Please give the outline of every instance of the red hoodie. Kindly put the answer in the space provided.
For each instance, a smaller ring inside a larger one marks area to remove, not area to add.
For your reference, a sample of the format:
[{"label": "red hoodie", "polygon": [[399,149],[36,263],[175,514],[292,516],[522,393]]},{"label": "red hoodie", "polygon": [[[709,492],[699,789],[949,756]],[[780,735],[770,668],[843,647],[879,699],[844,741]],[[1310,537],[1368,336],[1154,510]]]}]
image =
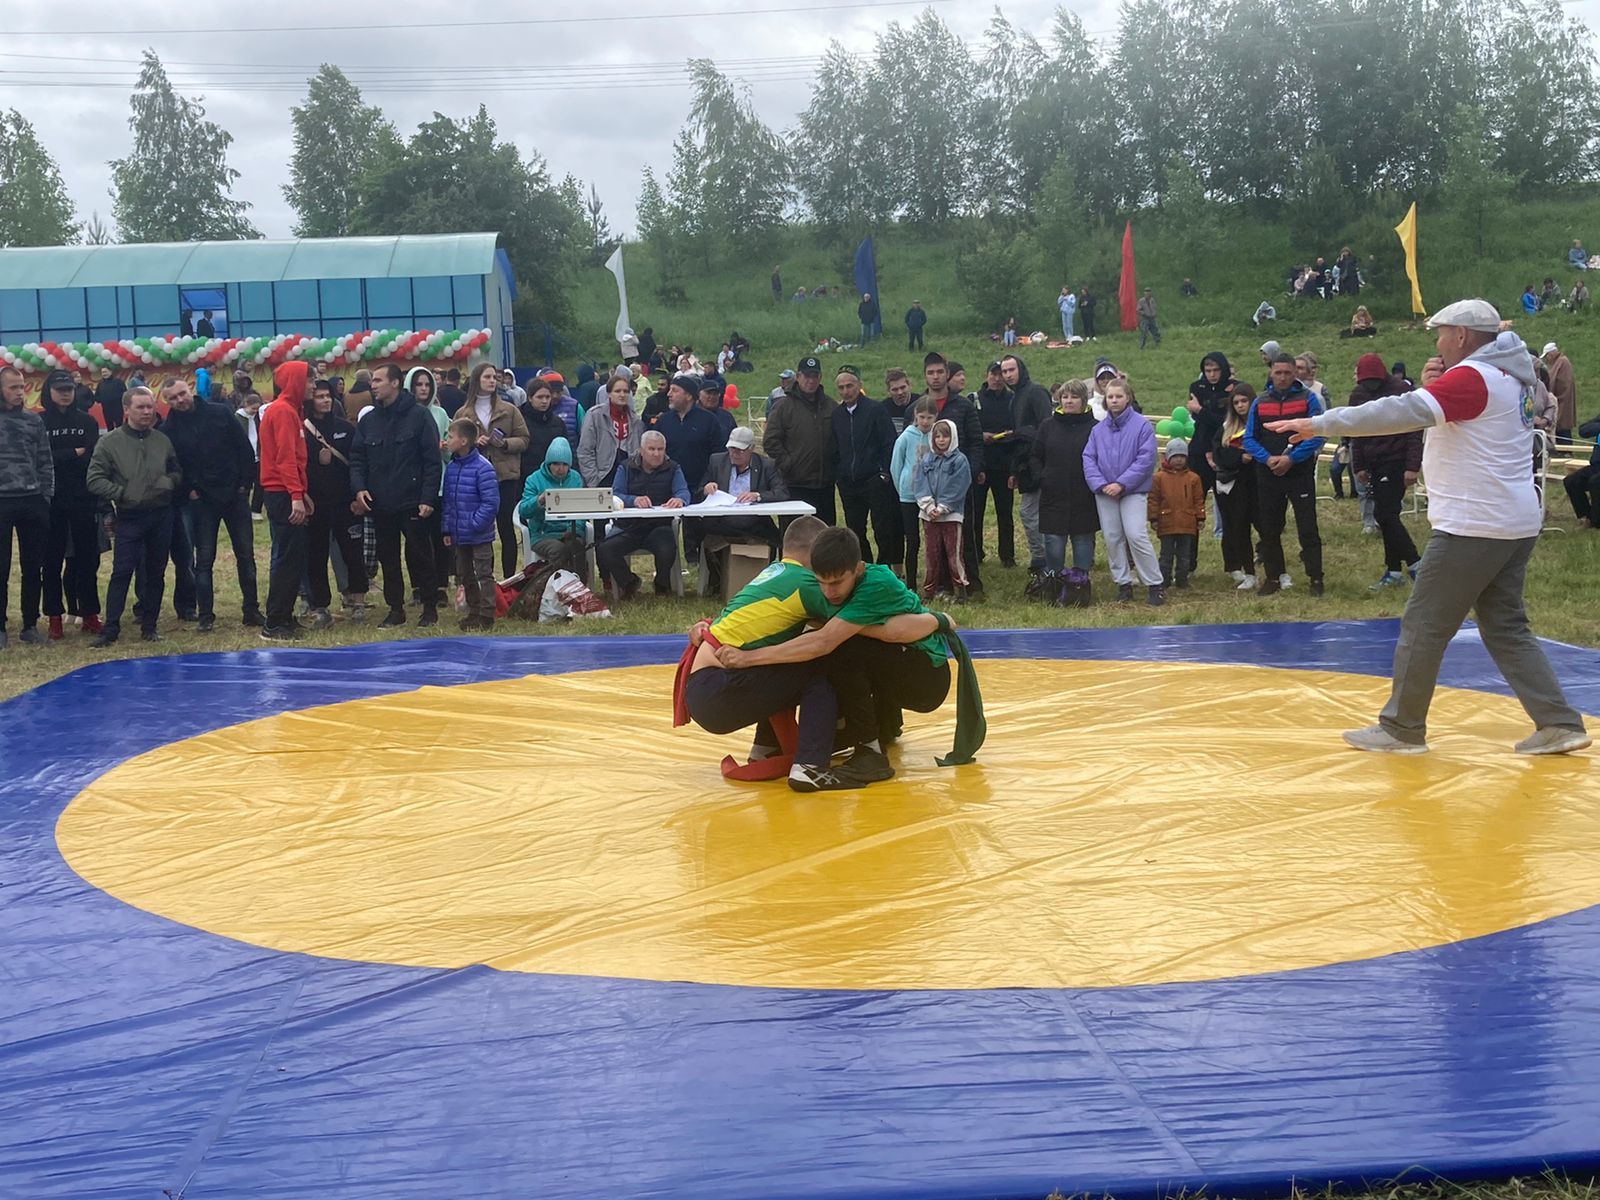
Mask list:
[{"label": "red hoodie", "polygon": [[261,414],[259,432],[260,477],[263,489],[271,492],[288,493],[293,500],[304,500],[307,490],[307,452],[302,422],[306,398],[309,367],[306,362],[294,361],[281,364],[274,373],[274,383],[278,392],[273,402]]}]

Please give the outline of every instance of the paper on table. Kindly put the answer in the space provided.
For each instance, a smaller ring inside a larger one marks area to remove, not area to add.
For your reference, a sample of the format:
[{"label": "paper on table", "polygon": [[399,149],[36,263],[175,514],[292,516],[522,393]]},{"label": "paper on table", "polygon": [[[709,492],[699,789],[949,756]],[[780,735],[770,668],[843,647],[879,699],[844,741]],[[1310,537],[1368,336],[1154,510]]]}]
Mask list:
[{"label": "paper on table", "polygon": [[737,500],[729,493],[721,489],[704,498],[691,507],[696,508],[713,508],[730,507],[737,504]]}]

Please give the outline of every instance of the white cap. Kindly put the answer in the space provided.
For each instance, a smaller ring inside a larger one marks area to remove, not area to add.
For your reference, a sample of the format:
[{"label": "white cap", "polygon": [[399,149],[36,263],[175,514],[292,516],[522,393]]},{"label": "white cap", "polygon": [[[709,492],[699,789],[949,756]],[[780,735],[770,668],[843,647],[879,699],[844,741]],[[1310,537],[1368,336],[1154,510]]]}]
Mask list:
[{"label": "white cap", "polygon": [[1487,333],[1499,333],[1501,320],[1500,314],[1490,303],[1482,299],[1467,299],[1450,304],[1427,319],[1426,324],[1429,329],[1444,326],[1457,327]]},{"label": "white cap", "polygon": [[730,449],[736,448],[744,450],[752,450],[755,442],[753,431],[747,427],[737,426],[730,433],[726,446]]},{"label": "white cap", "polygon": [[1557,351],[1558,347],[1557,343],[1553,341],[1546,343],[1541,352],[1541,357],[1549,354],[1553,351]]}]

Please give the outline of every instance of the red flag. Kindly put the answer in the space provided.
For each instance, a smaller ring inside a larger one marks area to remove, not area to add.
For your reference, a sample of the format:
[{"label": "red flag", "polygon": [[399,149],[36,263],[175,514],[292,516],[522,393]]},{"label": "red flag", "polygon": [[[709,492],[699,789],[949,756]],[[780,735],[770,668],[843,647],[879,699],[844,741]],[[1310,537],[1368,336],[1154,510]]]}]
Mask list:
[{"label": "red flag", "polygon": [[1132,331],[1138,327],[1137,303],[1138,293],[1135,266],[1131,220],[1126,223],[1122,246],[1121,278],[1119,292],[1121,327],[1124,331]]}]

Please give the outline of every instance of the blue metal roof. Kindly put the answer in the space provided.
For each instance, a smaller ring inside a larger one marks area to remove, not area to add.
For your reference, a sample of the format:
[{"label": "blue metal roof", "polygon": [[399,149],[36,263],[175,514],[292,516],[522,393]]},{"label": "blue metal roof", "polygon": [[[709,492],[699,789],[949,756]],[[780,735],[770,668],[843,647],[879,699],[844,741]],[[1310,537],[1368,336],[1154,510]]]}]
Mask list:
[{"label": "blue metal roof", "polygon": [[445,235],[134,244],[0,249],[0,288],[46,288],[186,284],[344,278],[419,277],[492,274],[497,264],[495,232]]}]

